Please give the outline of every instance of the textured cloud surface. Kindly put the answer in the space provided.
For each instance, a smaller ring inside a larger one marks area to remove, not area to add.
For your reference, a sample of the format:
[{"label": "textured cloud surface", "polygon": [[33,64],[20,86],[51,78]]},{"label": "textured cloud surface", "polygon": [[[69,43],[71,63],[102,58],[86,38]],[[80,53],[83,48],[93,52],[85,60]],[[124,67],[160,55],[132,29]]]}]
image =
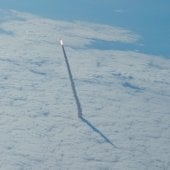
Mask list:
[{"label": "textured cloud surface", "polygon": [[[0,106],[0,154],[1,158],[0,163],[0,169],[10,170],[27,169],[45,170],[66,169],[77,170],[82,169],[116,169],[141,170],[145,169],[154,170],[170,169],[170,164],[169,160],[170,156],[170,105],[170,60],[131,51],[125,51],[90,49],[85,47],[90,44],[96,39],[107,41],[111,41],[129,43],[135,43],[140,37],[132,32],[121,28],[83,22],[69,22],[52,20],[14,11],[0,11],[2,18],[0,24]],[[59,43],[60,37],[64,40],[66,52],[68,56],[76,87],[83,111],[84,121],[77,118],[77,112],[67,73],[61,48]]]}]

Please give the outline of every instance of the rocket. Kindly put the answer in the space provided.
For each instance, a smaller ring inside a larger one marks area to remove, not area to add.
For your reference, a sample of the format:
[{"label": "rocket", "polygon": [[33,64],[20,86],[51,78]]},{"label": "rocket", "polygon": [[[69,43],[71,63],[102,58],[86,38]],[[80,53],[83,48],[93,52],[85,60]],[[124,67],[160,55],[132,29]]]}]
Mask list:
[{"label": "rocket", "polygon": [[62,38],[60,41],[61,46],[65,45],[64,44]]}]

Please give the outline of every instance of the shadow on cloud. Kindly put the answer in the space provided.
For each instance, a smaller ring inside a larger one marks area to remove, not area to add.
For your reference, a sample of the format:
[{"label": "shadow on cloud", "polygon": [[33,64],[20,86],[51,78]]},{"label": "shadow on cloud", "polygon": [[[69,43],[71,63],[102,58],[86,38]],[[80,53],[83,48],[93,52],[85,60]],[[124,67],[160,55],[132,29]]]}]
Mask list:
[{"label": "shadow on cloud", "polygon": [[1,28],[0,29],[0,34],[5,34],[6,35],[13,36],[15,34],[11,31],[8,31]]},{"label": "shadow on cloud", "polygon": [[111,144],[114,148],[118,148],[116,145],[111,142],[109,138],[105,136],[102,132],[93,125],[86,119],[84,117],[80,117],[81,120],[86,124],[95,132],[101,136],[107,143]]}]

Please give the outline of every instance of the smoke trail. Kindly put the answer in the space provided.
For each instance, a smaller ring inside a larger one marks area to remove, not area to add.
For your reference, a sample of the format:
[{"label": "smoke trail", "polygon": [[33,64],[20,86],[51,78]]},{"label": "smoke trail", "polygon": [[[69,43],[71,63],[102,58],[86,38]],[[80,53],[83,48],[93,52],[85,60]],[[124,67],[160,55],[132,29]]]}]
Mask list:
[{"label": "smoke trail", "polygon": [[64,45],[62,40],[60,40],[60,44],[61,44],[65,60],[65,61],[67,68],[69,77],[71,84],[72,89],[75,100],[77,106],[78,116],[80,119],[82,116],[82,109],[80,101],[78,97],[75,85],[72,74],[69,63],[65,50]]}]

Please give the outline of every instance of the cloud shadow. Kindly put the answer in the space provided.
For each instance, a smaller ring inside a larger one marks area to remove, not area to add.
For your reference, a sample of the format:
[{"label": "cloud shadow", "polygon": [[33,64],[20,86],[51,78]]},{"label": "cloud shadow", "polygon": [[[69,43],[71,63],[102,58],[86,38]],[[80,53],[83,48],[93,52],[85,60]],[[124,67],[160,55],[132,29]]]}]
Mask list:
[{"label": "cloud shadow", "polygon": [[114,144],[112,143],[109,138],[105,136],[102,132],[89,122],[88,120],[81,116],[80,119],[86,124],[95,132],[103,138],[107,143],[111,144],[114,148],[119,148]]},{"label": "cloud shadow", "polygon": [[15,34],[11,31],[8,31],[1,28],[0,29],[0,34],[9,35],[9,36],[13,36]]}]

